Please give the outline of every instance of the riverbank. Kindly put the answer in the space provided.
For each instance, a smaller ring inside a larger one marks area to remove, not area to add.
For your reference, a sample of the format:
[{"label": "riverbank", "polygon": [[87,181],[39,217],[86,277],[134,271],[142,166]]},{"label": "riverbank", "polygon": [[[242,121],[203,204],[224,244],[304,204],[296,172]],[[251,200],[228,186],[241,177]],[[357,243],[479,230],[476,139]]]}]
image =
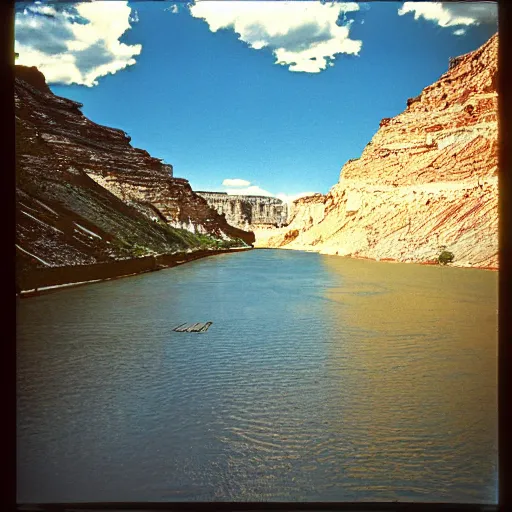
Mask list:
[{"label": "riverbank", "polygon": [[[401,263],[422,265],[435,266],[444,266],[435,260],[416,261],[412,260],[403,261],[390,258],[372,258],[364,256],[344,254],[345,255],[340,255],[334,252],[331,253],[327,252],[323,252],[309,248],[299,248],[283,246],[278,248],[274,247],[255,246],[254,250],[284,250],[306,252],[315,253],[328,256],[336,256],[344,258],[390,263],[394,263],[396,264]],[[460,265],[456,264],[447,264],[446,266],[456,268],[464,268],[480,270],[486,270],[496,272],[500,271],[498,267],[488,266],[464,265]]]},{"label": "riverbank", "polygon": [[79,286],[96,282],[122,278],[149,272],[170,268],[202,258],[220,254],[253,250],[249,247],[240,247],[223,250],[202,250],[190,252],[182,252],[122,260],[112,262],[87,265],[43,268],[32,270],[27,274],[18,277],[18,284],[20,291],[16,295],[21,298],[31,297],[55,291],[64,288]]},{"label": "riverbank", "polygon": [[436,260],[426,260],[422,261],[408,260],[404,261],[398,260],[391,258],[371,258],[363,256],[357,256],[347,255],[343,257],[347,257],[357,259],[372,261],[391,263],[400,263],[413,264],[433,266],[446,266],[456,268],[461,268],[496,271],[495,272],[499,271],[499,267],[486,266],[464,265],[460,265],[449,263],[444,265],[440,263]]}]

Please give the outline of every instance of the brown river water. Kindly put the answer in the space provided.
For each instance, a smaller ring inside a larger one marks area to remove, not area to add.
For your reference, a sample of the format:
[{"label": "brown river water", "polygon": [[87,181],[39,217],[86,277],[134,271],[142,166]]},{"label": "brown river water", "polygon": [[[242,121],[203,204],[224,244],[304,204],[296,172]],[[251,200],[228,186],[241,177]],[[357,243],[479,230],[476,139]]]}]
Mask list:
[{"label": "brown river water", "polygon": [[[18,502],[139,501],[213,500],[230,501],[399,501],[496,503],[497,492],[497,273],[482,270],[385,263],[290,251],[258,250],[211,257],[159,272],[78,287],[17,301],[17,466]],[[213,321],[206,334],[172,332],[180,323]]]}]

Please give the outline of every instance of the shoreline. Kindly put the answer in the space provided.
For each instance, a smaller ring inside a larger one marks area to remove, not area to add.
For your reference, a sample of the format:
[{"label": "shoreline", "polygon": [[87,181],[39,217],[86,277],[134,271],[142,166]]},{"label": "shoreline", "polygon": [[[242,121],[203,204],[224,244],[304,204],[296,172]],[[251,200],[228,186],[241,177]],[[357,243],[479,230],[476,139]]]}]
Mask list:
[{"label": "shoreline", "polygon": [[289,250],[310,253],[314,253],[324,256],[335,256],[345,258],[371,261],[375,262],[413,264],[432,266],[443,266],[499,272],[499,268],[493,267],[459,266],[451,264],[442,265],[435,261],[414,261],[404,262],[389,258],[376,259],[363,256],[324,254],[319,251],[281,247],[237,247],[223,250],[201,250],[190,252],[182,252],[122,260],[112,262],[87,265],[43,268],[31,271],[29,278],[25,280],[32,283],[16,294],[16,297],[22,299],[46,294],[68,288],[129,277],[142,274],[171,268],[203,258],[233,252],[243,252],[251,250]]},{"label": "shoreline", "polygon": [[388,263],[413,264],[432,266],[447,267],[463,269],[485,270],[495,272],[499,272],[499,267],[486,266],[484,267],[464,265],[457,265],[449,264],[443,265],[434,260],[422,261],[401,261],[391,258],[382,258],[378,259],[362,256],[347,255],[329,254],[314,250],[304,249],[298,249],[286,247],[261,247],[255,246],[254,250],[284,250],[314,253],[324,256],[333,256],[358,260],[363,260]]},{"label": "shoreline", "polygon": [[43,268],[31,271],[25,278],[16,297],[21,299],[33,297],[73,287],[83,286],[89,284],[119,279],[175,267],[192,261],[210,256],[235,252],[244,252],[254,249],[251,247],[237,247],[223,250],[201,250],[190,252],[182,252],[122,260],[111,262],[88,265]]}]

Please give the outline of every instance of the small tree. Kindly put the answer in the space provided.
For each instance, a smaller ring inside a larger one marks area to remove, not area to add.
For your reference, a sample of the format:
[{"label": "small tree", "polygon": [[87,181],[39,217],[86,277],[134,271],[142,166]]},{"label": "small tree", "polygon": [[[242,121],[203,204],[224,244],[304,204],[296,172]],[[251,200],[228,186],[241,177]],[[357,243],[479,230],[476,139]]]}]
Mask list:
[{"label": "small tree", "polygon": [[454,261],[454,255],[453,253],[449,251],[443,250],[439,256],[437,261],[441,264],[445,265]]}]

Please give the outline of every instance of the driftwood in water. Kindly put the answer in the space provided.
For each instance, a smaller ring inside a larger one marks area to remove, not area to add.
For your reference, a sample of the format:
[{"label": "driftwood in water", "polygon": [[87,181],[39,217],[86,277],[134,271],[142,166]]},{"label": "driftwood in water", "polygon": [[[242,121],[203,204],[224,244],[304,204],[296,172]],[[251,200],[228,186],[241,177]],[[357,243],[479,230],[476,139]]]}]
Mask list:
[{"label": "driftwood in water", "polygon": [[211,324],[212,326],[212,322],[207,322],[207,323],[203,325],[203,327],[197,332],[206,332],[210,326]]},{"label": "driftwood in water", "polygon": [[197,323],[189,324],[185,323],[178,326],[173,329],[173,331],[178,332],[197,332],[201,333],[206,332],[213,322],[208,322],[204,323]]},{"label": "driftwood in water", "polygon": [[186,330],[186,332],[197,332],[197,330],[204,324],[198,323],[194,323],[196,324],[191,324]]}]

